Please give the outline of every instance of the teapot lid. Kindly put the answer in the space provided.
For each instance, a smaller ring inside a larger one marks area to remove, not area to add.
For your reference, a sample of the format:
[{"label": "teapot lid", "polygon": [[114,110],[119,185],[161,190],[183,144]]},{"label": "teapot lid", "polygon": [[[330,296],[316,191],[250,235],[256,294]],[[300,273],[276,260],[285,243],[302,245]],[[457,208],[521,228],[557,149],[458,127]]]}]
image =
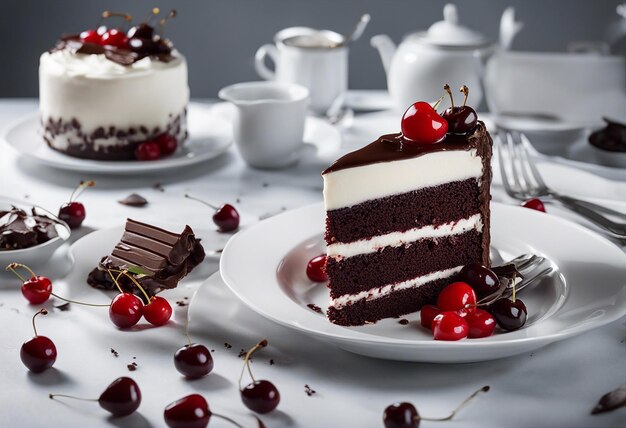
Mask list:
[{"label": "teapot lid", "polygon": [[443,46],[466,47],[473,47],[487,44],[488,40],[484,35],[467,27],[460,25],[459,22],[458,13],[456,5],[449,3],[444,6],[443,13],[444,19],[431,25],[424,37],[427,41],[433,44]]}]

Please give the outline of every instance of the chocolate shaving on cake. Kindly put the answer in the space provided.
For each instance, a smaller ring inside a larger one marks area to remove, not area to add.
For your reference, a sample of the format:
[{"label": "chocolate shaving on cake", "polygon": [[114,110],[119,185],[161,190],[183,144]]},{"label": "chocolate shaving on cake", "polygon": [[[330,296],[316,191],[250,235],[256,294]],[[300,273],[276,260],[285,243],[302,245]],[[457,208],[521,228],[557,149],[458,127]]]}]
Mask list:
[{"label": "chocolate shaving on cake", "polygon": [[593,415],[597,414],[611,411],[623,406],[626,406],[626,383],[616,389],[602,396],[596,406],[592,409],[591,414]]},{"label": "chocolate shaving on cake", "polygon": [[132,193],[125,198],[121,200],[117,200],[119,204],[135,207],[142,207],[148,204],[148,202],[145,198],[138,194],[134,193]]}]

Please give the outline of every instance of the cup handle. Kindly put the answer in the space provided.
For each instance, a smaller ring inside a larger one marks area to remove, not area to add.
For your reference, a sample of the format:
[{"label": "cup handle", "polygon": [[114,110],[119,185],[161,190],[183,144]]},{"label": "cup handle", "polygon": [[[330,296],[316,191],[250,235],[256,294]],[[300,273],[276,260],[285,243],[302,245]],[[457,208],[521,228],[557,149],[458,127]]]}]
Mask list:
[{"label": "cup handle", "polygon": [[278,56],[278,50],[274,45],[270,44],[265,44],[258,49],[255,55],[255,69],[259,76],[266,80],[275,80],[275,72],[271,70],[266,66],[265,62],[265,58],[268,57],[270,58],[276,67]]}]

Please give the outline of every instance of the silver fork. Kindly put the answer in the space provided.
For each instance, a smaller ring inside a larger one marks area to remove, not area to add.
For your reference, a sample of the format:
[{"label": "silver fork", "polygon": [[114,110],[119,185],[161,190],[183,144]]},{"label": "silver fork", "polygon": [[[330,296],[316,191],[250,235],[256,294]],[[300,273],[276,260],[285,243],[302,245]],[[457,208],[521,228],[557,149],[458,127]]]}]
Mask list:
[{"label": "silver fork", "polygon": [[[622,223],[614,221],[599,213],[602,212],[626,220],[626,215],[602,206],[561,194],[549,188],[543,180],[533,160],[525,146],[529,143],[524,135],[518,132],[505,131],[503,136],[499,134],[497,146],[500,170],[504,187],[507,194],[512,197],[521,200],[537,197],[550,197],[558,201],[572,211],[585,218],[605,230],[611,236],[621,240],[626,239],[626,222]],[[506,166],[508,162],[508,172]]]}]

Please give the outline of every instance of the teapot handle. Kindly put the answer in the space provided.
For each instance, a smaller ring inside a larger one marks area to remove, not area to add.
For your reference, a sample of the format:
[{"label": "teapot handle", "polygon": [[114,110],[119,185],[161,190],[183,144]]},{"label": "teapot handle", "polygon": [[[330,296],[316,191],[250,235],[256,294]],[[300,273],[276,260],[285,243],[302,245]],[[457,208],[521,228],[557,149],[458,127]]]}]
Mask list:
[{"label": "teapot handle", "polygon": [[277,63],[279,53],[276,47],[272,44],[265,44],[258,49],[255,55],[255,69],[259,76],[266,80],[275,80],[275,71],[271,70],[266,66],[265,62],[265,58],[268,57],[271,59],[274,64],[275,68]]}]

